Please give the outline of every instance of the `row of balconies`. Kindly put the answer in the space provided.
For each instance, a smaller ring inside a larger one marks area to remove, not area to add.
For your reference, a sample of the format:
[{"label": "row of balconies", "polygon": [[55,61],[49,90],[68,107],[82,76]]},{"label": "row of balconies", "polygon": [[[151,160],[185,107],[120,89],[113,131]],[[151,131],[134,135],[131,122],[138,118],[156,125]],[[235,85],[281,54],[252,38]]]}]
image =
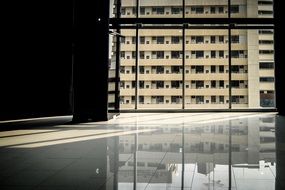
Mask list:
[{"label": "row of balconies", "polygon": [[[155,81],[162,80],[166,81],[177,80],[182,80],[182,73],[178,74],[159,74],[159,78],[158,79],[158,74],[139,74],[139,80],[144,80],[148,81],[152,80]],[[208,74],[190,74],[185,76],[185,80],[214,80],[212,79],[219,80],[228,80],[229,76],[230,75],[226,73],[220,74],[222,73],[210,73]],[[232,73],[232,80],[247,80],[248,76],[247,73]],[[134,81],[135,79],[135,74],[123,74],[125,75],[121,75],[121,81]]]},{"label": "row of balconies", "polygon": [[[160,3],[144,4],[140,5],[140,9],[139,11],[140,17],[154,17],[156,16],[161,17],[165,16],[169,17],[181,17],[183,12],[182,6],[182,2],[178,3],[176,2],[170,4],[169,2],[163,2],[165,3]],[[208,15],[212,16],[217,15],[221,16],[226,17],[228,12],[228,8],[227,4],[215,4],[208,3],[206,4],[201,4],[201,1],[200,4],[196,4],[190,5],[186,4],[185,7],[185,13],[186,17],[189,15],[197,15],[201,16]],[[236,5],[231,5],[231,14],[234,16],[244,17],[246,16],[246,12],[245,5],[239,4],[234,4]],[[132,17],[136,15],[136,10],[134,5],[132,4],[128,5],[124,4],[122,6],[121,12],[121,16],[124,17]]]},{"label": "row of balconies", "polygon": [[[154,66],[152,65],[161,66],[182,66],[182,59],[139,59],[139,65],[142,66]],[[186,66],[197,65],[205,66],[216,65],[228,65],[229,59],[227,58],[211,58],[207,59],[185,59],[185,64]],[[232,65],[247,65],[247,58],[232,58]],[[133,59],[121,59],[121,65],[124,66],[134,66],[135,64],[135,60]],[[261,57],[264,58],[266,57]]]},{"label": "row of balconies", "polygon": [[[145,71],[140,71],[139,74],[158,74],[156,75],[161,76],[161,74],[182,74],[182,70],[178,71],[173,71],[167,70],[164,72],[165,71],[147,70]],[[210,74],[208,73],[215,74],[221,74],[230,72],[227,69],[224,73],[224,71],[215,72],[217,71],[212,72],[214,71],[209,72],[211,71],[209,70],[201,71],[189,70],[186,69],[185,74]],[[242,70],[238,71],[232,71],[232,74],[241,74],[248,73],[247,70]],[[120,71],[121,75],[127,74],[135,74],[134,70],[132,73],[130,70],[125,70],[127,71]],[[261,76],[274,76],[274,74],[268,74],[270,72],[264,72],[262,72],[267,74],[261,74],[259,75]],[[272,73],[271,71],[270,73]]]},{"label": "row of balconies", "polygon": [[[139,66],[139,70],[138,73],[141,74],[159,74],[157,75],[164,74],[181,74],[183,73],[182,66],[150,66],[152,67],[144,66]],[[185,74],[207,74],[211,73],[212,74],[220,73],[220,74],[229,72],[228,67],[229,66],[223,65],[217,66],[213,65],[209,66],[204,66],[196,65],[191,67],[187,66],[185,68]],[[232,74],[237,74],[246,73],[248,72],[247,67],[248,66],[232,66]],[[121,74],[135,74],[136,70],[135,66],[127,67],[129,66],[121,66],[120,71]],[[262,75],[260,72],[260,76],[268,76],[274,75],[274,70],[264,70],[264,69],[260,71],[264,74]]]},{"label": "row of balconies", "polygon": [[[140,29],[139,32],[140,37],[145,37],[145,40],[147,40],[147,37],[159,36],[163,36],[169,40],[170,41],[172,41],[171,37],[175,36],[176,37],[180,37],[180,42],[182,39],[182,35],[181,30],[177,29],[171,29],[167,30],[159,29],[154,29],[150,30],[146,29]],[[223,36],[225,41],[226,40],[228,35],[228,31],[225,29],[206,30],[202,29],[187,29],[185,30],[186,40],[190,40],[192,39],[188,37],[191,36],[202,36],[206,38],[204,39],[208,38],[209,41],[211,41],[210,36],[216,36],[216,41],[218,37],[219,36]],[[129,41],[134,41],[135,43],[135,37],[134,40],[130,38],[137,36],[136,35],[136,33],[134,29],[122,29],[121,34],[124,36],[126,36],[125,40],[126,42],[129,37]],[[245,36],[242,38],[246,39],[247,34],[247,30],[242,30],[234,29],[236,30],[232,30],[231,34],[232,36],[236,35],[241,36]],[[263,30],[259,33],[264,35],[267,34],[272,34],[272,31],[267,30]]]},{"label": "row of balconies", "polygon": [[[189,50],[193,51],[196,50],[202,51],[205,50],[213,51],[217,51],[221,50],[226,51],[228,50],[228,44],[226,43],[215,43],[217,44],[206,43],[204,44],[202,43],[198,44],[186,44],[185,48],[187,52]],[[140,44],[139,46],[139,50],[142,51],[181,51],[182,49],[182,44]],[[133,44],[121,44],[121,51],[134,51],[135,49],[135,45]],[[232,44],[231,46],[232,50],[245,50],[247,49],[247,45],[245,44]]]},{"label": "row of balconies", "polygon": [[[206,102],[186,102],[185,105],[185,109],[192,109],[190,108],[197,109],[201,109],[199,108],[206,109],[210,109],[208,108],[215,109],[228,109],[229,107],[229,103],[227,102],[213,102],[213,103],[209,101],[210,102],[204,101]],[[182,103],[168,103],[152,102],[148,103],[140,102],[142,103],[138,103],[138,109],[181,109]],[[121,109],[133,109],[134,107],[135,102],[131,101],[133,102],[122,102],[120,106]],[[246,102],[240,102],[236,103],[232,103],[232,108],[248,108],[248,103]]]},{"label": "row of balconies", "polygon": [[[199,89],[185,89],[185,94],[187,95],[206,96],[204,95],[211,96],[215,95],[220,96],[224,96],[229,95],[229,89],[227,88],[219,88],[221,89],[215,88],[203,88]],[[151,96],[155,94],[155,95],[162,96],[182,96],[182,89],[139,89],[138,93],[139,93],[140,96]],[[232,91],[232,95],[237,95],[244,96],[248,95],[248,89],[246,88],[237,89],[233,88]],[[135,90],[133,89],[121,89],[120,92],[121,96],[134,96],[135,94]]]}]

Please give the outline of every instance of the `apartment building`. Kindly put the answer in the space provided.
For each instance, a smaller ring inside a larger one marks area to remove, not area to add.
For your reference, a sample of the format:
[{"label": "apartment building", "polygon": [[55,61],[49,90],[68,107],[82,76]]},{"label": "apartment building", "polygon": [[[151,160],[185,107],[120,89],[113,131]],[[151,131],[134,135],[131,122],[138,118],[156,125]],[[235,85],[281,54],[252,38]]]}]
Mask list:
[{"label": "apartment building", "polygon": [[[126,37],[121,38],[120,50],[120,109],[134,109],[137,100],[137,109],[181,109],[184,105],[184,109],[228,109],[230,100],[229,84],[231,83],[231,100],[232,108],[254,108],[275,107],[274,70],[274,54],[273,29],[231,29],[231,82],[229,80],[229,38],[227,29],[185,29],[185,39],[181,29],[138,29],[139,44],[136,52],[136,29],[122,29],[121,34]],[[185,18],[226,18],[228,14],[228,0],[207,0],[203,1],[193,0],[185,0]],[[175,18],[182,17],[182,0],[164,0],[160,1],[140,0],[139,17],[144,18]],[[231,0],[231,17],[242,18],[264,18],[273,16],[273,0]],[[136,0],[122,0],[121,18],[136,18]],[[138,68],[136,68],[136,56],[138,56]],[[183,54],[183,42],[185,46],[185,54]],[[138,75],[138,82],[135,76],[136,71]],[[183,69],[183,58],[185,62],[185,68]],[[185,78],[183,82],[183,71]]]}]

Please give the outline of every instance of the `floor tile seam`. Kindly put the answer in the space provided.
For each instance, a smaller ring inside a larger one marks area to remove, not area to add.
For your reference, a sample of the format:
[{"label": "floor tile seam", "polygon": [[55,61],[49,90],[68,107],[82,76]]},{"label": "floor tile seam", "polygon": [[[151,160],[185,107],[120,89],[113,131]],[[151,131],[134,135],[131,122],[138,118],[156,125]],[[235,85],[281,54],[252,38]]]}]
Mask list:
[{"label": "floor tile seam", "polygon": [[[146,190],[149,184],[158,170],[158,167],[157,167],[150,179],[147,183],[146,187],[143,189]],[[160,164],[161,164],[164,159],[169,151],[166,151],[164,155],[160,161],[159,165]],[[171,142],[169,143],[173,143],[177,137],[179,135],[175,135]]]},{"label": "floor tile seam", "polygon": [[[105,183],[100,186],[99,188],[100,188],[108,183],[112,178],[112,176],[111,176],[107,179],[106,179]],[[125,162],[126,163],[134,156],[132,155],[130,156],[129,157]],[[118,171],[119,173],[119,169],[123,167],[124,166],[120,166],[118,169]]]},{"label": "floor tile seam", "polygon": [[43,185],[43,183],[51,178],[57,174],[61,172],[65,169],[73,164],[77,161],[81,159],[82,157],[75,159],[70,163],[66,165],[66,166],[59,170],[58,170],[55,172],[50,176],[44,179],[36,185],[34,187],[36,188],[41,186],[42,183]]}]

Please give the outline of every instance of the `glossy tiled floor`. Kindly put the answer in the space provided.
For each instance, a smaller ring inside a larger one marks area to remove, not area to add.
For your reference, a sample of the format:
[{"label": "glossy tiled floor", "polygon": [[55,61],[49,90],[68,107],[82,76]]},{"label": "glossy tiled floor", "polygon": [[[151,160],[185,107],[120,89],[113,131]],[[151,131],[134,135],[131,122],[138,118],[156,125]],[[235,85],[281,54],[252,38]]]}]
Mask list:
[{"label": "glossy tiled floor", "polygon": [[260,190],[285,189],[283,176],[285,163],[285,118],[274,113],[125,113],[107,122],[102,122],[73,125],[56,125],[52,126],[40,125],[29,125],[20,123],[10,128],[6,126],[0,133],[0,189],[45,189],[55,190],[59,189],[126,190],[131,189],[154,190],[176,190],[180,189],[193,190],[217,190],[221,189]]}]

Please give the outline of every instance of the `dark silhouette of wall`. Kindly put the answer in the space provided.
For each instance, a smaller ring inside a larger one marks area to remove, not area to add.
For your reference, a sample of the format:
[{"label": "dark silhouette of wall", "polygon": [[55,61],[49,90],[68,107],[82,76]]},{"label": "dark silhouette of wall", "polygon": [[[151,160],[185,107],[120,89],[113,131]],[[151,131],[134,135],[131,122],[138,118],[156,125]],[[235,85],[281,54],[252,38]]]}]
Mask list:
[{"label": "dark silhouette of wall", "polygon": [[96,1],[84,0],[75,0],[74,19],[74,84],[74,122],[98,121],[107,120],[108,118],[108,67],[109,59],[108,61],[109,31],[109,1],[103,0]]},{"label": "dark silhouette of wall", "polygon": [[[67,22],[70,16],[66,14],[61,4],[50,1],[35,1],[4,1],[1,5],[3,15],[1,25],[1,40],[0,73],[0,120],[62,115],[67,115],[71,114],[70,97],[71,68],[70,47],[70,22]],[[71,10],[65,5],[66,9]]]}]

